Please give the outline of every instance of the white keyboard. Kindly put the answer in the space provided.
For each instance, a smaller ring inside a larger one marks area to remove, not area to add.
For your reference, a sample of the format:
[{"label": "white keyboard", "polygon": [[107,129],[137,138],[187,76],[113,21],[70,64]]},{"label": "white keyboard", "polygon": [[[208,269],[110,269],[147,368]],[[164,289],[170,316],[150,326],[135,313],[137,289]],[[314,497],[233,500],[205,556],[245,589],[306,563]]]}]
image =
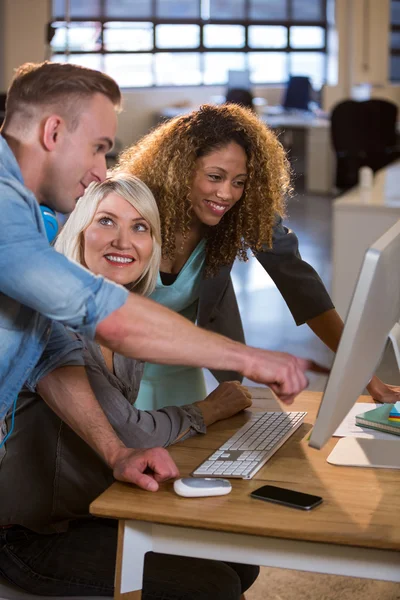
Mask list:
[{"label": "white keyboard", "polygon": [[303,422],[306,412],[259,412],[252,414],[252,418],[193,472],[192,477],[203,477],[207,476],[251,479],[272,456],[299,427]]}]

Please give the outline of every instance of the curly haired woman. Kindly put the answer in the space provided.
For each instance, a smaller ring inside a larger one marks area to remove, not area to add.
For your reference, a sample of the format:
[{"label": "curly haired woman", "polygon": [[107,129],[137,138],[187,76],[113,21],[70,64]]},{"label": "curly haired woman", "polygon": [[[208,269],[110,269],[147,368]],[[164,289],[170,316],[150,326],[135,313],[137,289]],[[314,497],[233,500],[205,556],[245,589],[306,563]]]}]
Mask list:
[{"label": "curly haired woman", "polygon": [[[233,104],[219,106],[204,105],[198,110],[162,124],[121,155],[118,168],[136,175],[150,187],[156,199],[161,217],[162,251],[161,272],[152,298],[205,327],[235,340],[244,341],[244,336],[230,273],[235,258],[246,260],[246,251],[250,249],[277,285],[297,324],[307,323],[320,339],[333,351],[337,349],[343,325],[321,280],[313,268],[300,257],[297,236],[281,223],[285,213],[285,196],[291,192],[289,167],[284,150],[272,131],[250,110]],[[138,400],[139,408],[159,408],[168,404],[183,404],[200,399],[206,395],[202,370],[182,367],[167,367],[148,364]],[[368,389],[376,400],[393,402],[400,398],[400,389],[385,385],[374,376]],[[235,373],[213,372],[219,381],[240,377]]]}]

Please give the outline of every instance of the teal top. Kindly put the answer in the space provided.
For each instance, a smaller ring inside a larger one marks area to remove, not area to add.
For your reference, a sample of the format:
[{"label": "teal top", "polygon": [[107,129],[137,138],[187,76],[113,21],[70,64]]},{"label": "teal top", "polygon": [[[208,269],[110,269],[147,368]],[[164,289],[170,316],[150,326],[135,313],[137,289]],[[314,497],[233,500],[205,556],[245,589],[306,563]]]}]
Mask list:
[{"label": "teal top", "polygon": [[[169,405],[180,406],[204,399],[207,394],[203,373],[201,369],[197,368],[173,365],[169,366],[147,363],[144,372],[135,406],[142,410],[156,410]],[[196,321],[198,302],[205,258],[205,241],[203,238],[194,250],[178,275],[177,279],[170,285],[163,285],[159,273],[156,287],[150,298],[194,322]]]}]

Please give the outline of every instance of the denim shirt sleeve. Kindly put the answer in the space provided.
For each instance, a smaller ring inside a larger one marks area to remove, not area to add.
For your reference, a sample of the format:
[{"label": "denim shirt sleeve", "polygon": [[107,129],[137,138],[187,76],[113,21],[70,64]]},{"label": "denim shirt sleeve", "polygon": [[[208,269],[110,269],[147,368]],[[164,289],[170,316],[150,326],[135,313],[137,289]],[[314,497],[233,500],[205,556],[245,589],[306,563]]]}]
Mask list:
[{"label": "denim shirt sleeve", "polygon": [[83,343],[79,338],[68,332],[64,326],[57,322],[53,322],[49,340],[39,361],[35,367],[31,372],[29,377],[25,384],[28,389],[34,392],[39,381],[55,369],[62,366],[84,366],[85,363],[83,355]]},{"label": "denim shirt sleeve", "polygon": [[0,291],[24,305],[28,306],[41,314],[93,339],[97,324],[125,303],[128,293],[126,289],[91,273],[87,270],[58,253],[51,247],[40,230],[35,213],[23,197],[22,191],[26,189],[23,185],[0,177],[0,213],[2,217],[0,243]]}]

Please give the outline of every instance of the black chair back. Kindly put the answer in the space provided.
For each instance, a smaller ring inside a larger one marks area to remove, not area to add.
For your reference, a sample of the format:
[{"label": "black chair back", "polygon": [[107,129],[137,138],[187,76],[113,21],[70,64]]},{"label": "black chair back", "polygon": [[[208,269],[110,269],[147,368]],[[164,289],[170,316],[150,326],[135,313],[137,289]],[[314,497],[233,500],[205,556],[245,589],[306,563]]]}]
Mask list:
[{"label": "black chair back", "polygon": [[375,171],[385,166],[394,160],[398,156],[397,147],[397,134],[396,130],[398,109],[394,103],[380,99],[373,99],[363,102],[368,126],[366,130],[366,138],[365,143],[368,165]]},{"label": "black chair back", "polygon": [[240,88],[232,88],[227,91],[226,98],[226,103],[231,103],[238,104],[245,107],[249,108],[253,108],[253,95],[249,90]]},{"label": "black chair back", "polygon": [[369,166],[374,172],[398,158],[399,154],[396,143],[397,106],[389,101],[377,99],[373,99],[362,102],[351,100],[343,101],[335,106],[331,115],[331,137],[337,160],[336,177],[336,187],[343,190],[350,188],[358,183],[358,172],[361,166]]},{"label": "black chair back", "polygon": [[6,103],[6,93],[0,93],[0,128],[4,119]]}]

